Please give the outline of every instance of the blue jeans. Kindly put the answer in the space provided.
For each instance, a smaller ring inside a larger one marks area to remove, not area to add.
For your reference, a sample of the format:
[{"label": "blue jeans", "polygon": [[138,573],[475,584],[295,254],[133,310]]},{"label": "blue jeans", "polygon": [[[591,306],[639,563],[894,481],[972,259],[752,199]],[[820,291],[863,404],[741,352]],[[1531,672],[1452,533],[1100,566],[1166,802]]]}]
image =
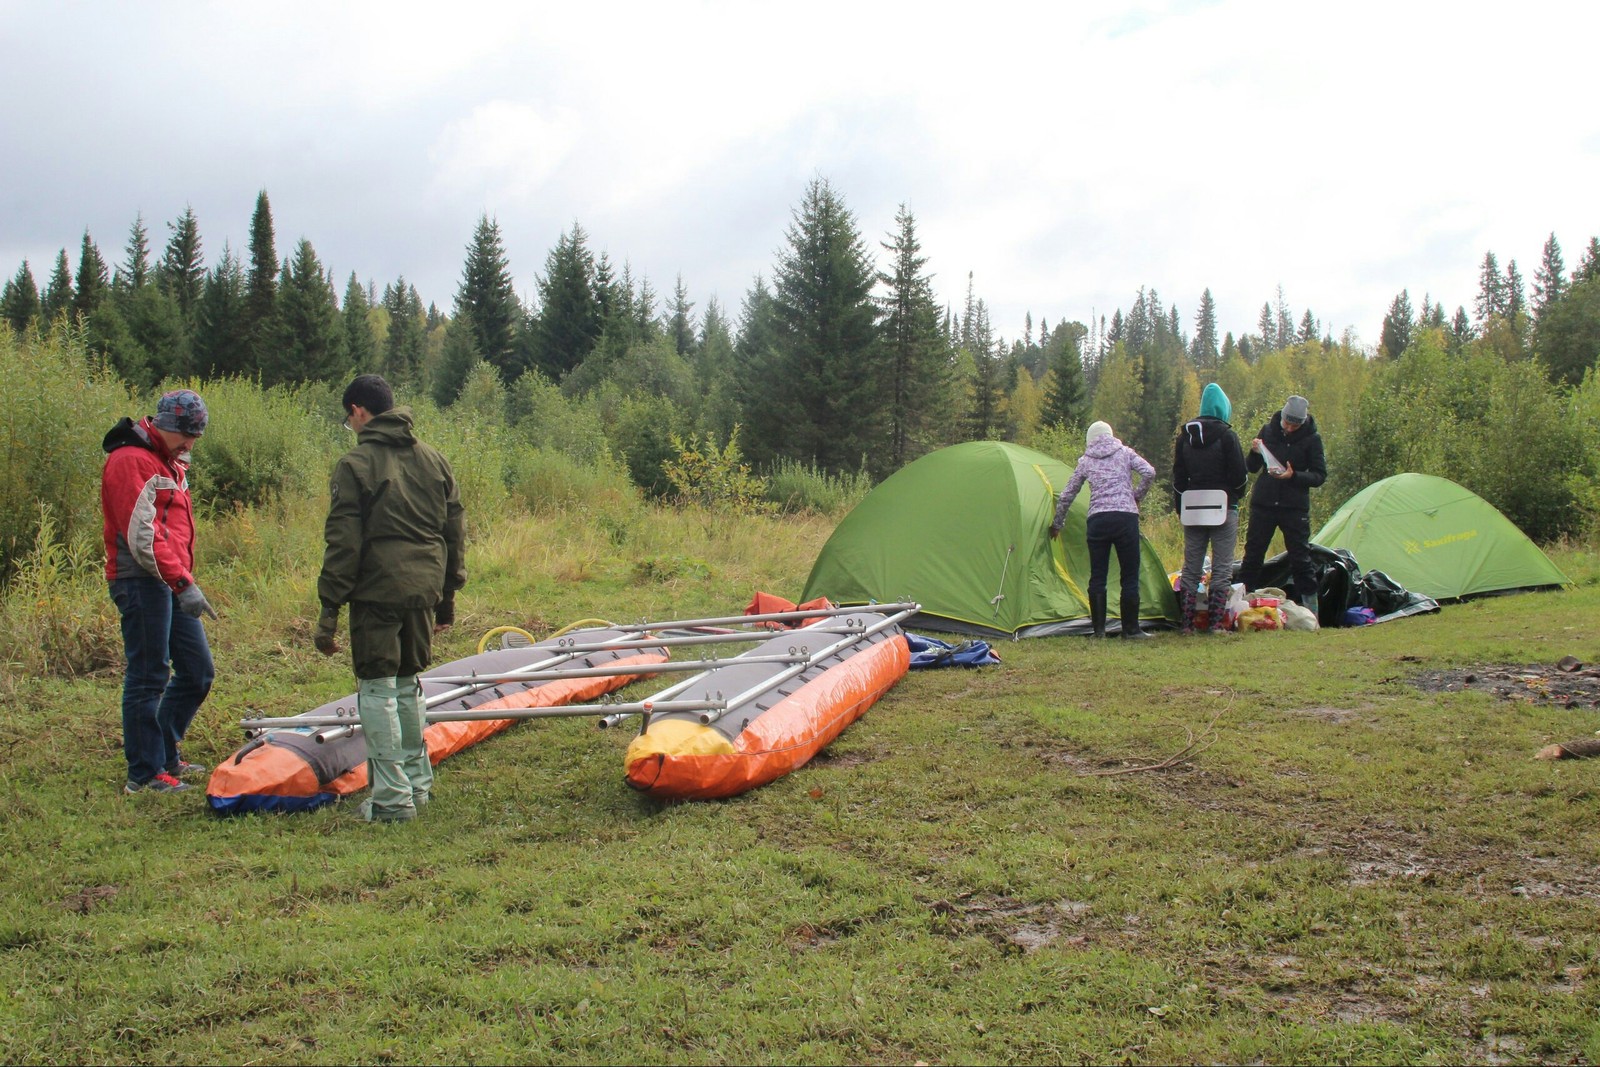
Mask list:
[{"label": "blue jeans", "polygon": [[180,758],[178,746],[213,683],[215,670],[201,620],[179,611],[176,596],[162,580],[150,577],[119,578],[110,582],[110,594],[120,613],[126,663],[122,707],[124,746],[129,782],[142,784],[178,764]]}]

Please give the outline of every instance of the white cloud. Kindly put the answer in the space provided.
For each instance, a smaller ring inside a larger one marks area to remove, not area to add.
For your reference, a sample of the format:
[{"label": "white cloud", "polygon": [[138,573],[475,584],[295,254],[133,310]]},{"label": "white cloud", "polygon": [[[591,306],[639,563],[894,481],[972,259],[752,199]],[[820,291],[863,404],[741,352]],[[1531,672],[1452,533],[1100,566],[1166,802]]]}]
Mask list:
[{"label": "white cloud", "polygon": [[467,114],[446,124],[427,154],[434,167],[432,194],[458,201],[480,199],[491,216],[500,210],[521,212],[534,204],[550,177],[568,161],[579,139],[580,121],[577,115],[565,107],[540,108],[525,102],[493,100],[473,106]]},{"label": "white cloud", "polygon": [[156,234],[189,203],[197,208],[209,256],[243,244],[255,190],[269,189],[281,235],[308,235],[335,273],[414,280],[427,298],[447,306],[477,215],[498,218],[523,292],[558,235],[578,220],[600,247],[666,292],[679,271],[701,307],[712,292],[732,311],[756,272],[768,273],[805,182],[823,175],[842,193],[874,249],[903,201],[914,209],[942,300],[961,302],[969,270],[1003,333],[1020,333],[1022,318],[1082,318],[1128,304],[1139,286],[1153,286],[1189,320],[1203,288],[1212,288],[1225,329],[1246,330],[1281,282],[1292,306],[1372,338],[1395,292],[1470,305],[1483,251],[1517,260],[1528,278],[1552,229],[1573,258],[1599,227],[1590,190],[1600,186],[1600,109],[1584,107],[1600,8],[1535,0],[1507,9],[1355,0],[1333,8],[1244,0],[1039,5],[1007,0],[945,16],[917,3],[829,0],[800,7],[725,2],[534,5],[511,2],[202,4],[172,1],[137,6],[5,4],[0,22],[0,91],[31,104],[0,114],[0,139],[22,148],[0,156],[0,274],[28,255],[37,273],[89,226],[113,261],[137,210]]}]

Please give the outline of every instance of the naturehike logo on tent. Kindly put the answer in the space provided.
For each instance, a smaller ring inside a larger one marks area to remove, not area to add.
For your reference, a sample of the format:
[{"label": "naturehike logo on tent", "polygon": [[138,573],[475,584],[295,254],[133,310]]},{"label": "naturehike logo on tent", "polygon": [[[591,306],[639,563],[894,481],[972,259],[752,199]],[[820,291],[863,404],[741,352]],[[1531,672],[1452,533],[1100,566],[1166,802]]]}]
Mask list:
[{"label": "naturehike logo on tent", "polygon": [[1404,550],[1409,554],[1415,555],[1424,550],[1441,547],[1450,544],[1470,540],[1478,536],[1478,531],[1474,529],[1424,541],[1419,544],[1413,540],[1406,540],[1403,544]]}]

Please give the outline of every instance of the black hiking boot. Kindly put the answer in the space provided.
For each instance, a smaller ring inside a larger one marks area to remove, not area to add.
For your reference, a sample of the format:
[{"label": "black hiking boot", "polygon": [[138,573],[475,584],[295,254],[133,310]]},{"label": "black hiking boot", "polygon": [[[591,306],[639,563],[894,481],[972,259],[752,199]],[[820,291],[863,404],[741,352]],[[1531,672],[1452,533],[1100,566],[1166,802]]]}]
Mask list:
[{"label": "black hiking boot", "polygon": [[1138,618],[1139,608],[1139,601],[1137,597],[1130,598],[1124,597],[1121,601],[1121,637],[1128,639],[1148,639],[1150,635],[1143,631]]}]

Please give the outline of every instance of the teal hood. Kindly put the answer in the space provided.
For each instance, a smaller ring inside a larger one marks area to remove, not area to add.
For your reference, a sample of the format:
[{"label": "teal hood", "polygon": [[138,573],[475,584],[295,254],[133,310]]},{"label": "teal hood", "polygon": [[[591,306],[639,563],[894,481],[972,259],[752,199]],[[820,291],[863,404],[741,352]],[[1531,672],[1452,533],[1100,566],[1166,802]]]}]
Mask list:
[{"label": "teal hood", "polygon": [[1206,385],[1202,393],[1199,413],[1201,417],[1212,417],[1224,422],[1231,422],[1231,402],[1219,384],[1213,382]]}]

